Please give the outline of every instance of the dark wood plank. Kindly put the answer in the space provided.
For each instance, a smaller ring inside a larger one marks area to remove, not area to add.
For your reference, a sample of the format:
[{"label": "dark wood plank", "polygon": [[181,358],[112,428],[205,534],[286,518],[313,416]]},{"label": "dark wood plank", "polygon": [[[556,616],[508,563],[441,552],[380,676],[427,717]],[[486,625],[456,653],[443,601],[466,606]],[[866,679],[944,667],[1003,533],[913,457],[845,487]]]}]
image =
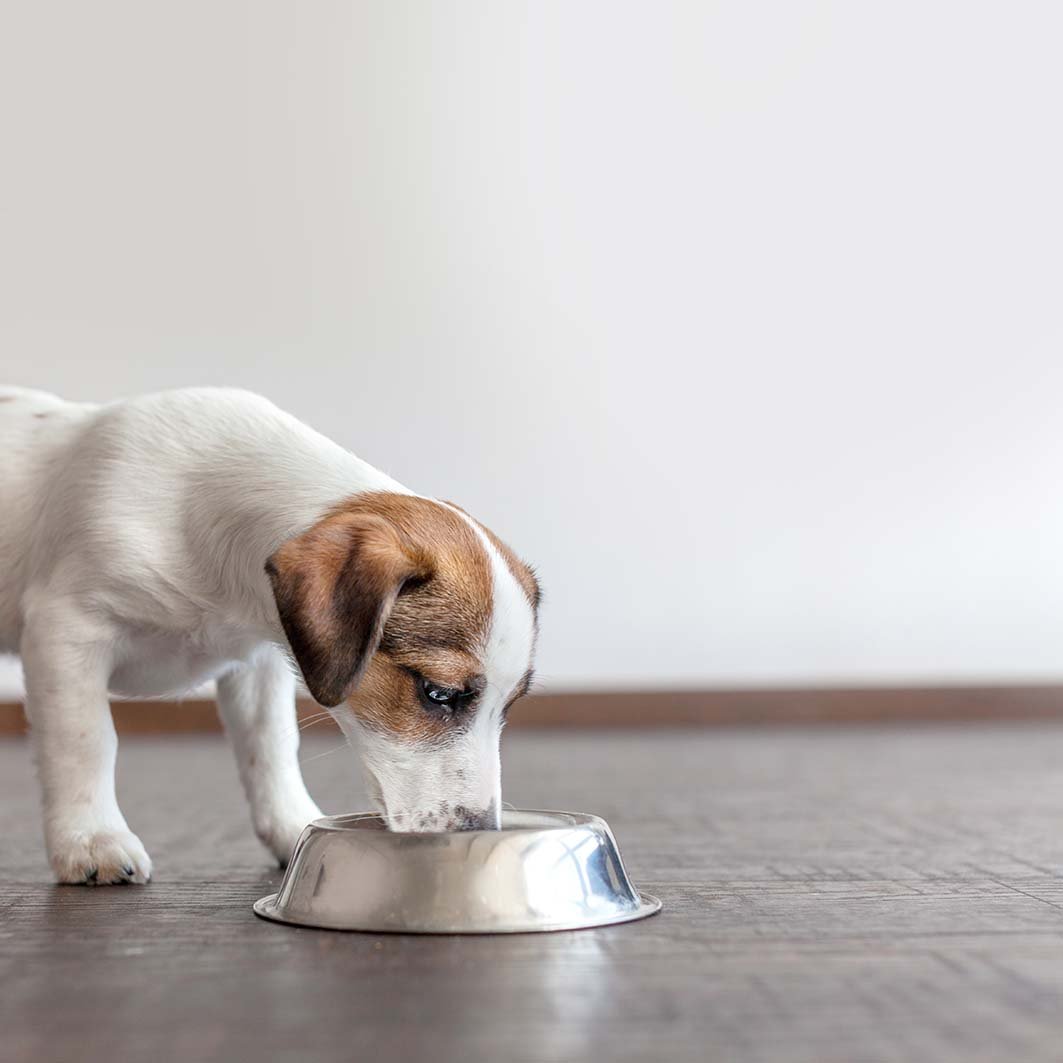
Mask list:
[{"label": "dark wood plank", "polygon": [[[963,722],[990,720],[1063,720],[1063,686],[1049,685],[767,689],[660,691],[581,691],[535,694],[521,703],[510,724],[515,729],[573,727],[607,728],[864,723]],[[213,700],[196,699],[114,702],[113,713],[119,734],[169,734],[218,732],[220,728]],[[0,737],[25,734],[26,724],[21,705],[0,702]],[[317,716],[321,707],[306,699],[300,703],[301,719]]]},{"label": "dark wood plank", "polygon": [[[643,923],[587,932],[495,938],[427,938],[304,931],[258,922],[248,906],[279,881],[253,836],[225,744],[213,736],[129,739],[120,752],[120,791],[128,817],[156,859],[156,882],[145,888],[92,889],[50,886],[40,845],[36,797],[26,743],[0,742],[0,1058],[15,1062],[89,1057],[113,1060],[326,1060],[354,1058],[449,1061],[758,1061],[1059,1060],[1063,1027],[1063,725],[1031,724],[960,727],[516,733],[506,738],[506,797],[520,805],[594,810],[610,819],[636,881],[663,897],[665,912]],[[360,807],[364,800],[354,761],[329,733],[304,745],[311,790],[332,811]]]}]

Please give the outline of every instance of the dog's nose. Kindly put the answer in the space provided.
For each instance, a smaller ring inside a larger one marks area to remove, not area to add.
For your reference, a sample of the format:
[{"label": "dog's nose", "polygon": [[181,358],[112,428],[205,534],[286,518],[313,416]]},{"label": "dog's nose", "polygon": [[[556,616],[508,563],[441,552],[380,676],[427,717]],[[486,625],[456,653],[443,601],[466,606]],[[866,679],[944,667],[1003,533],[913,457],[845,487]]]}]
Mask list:
[{"label": "dog's nose", "polygon": [[478,811],[470,810],[464,806],[456,806],[453,810],[447,829],[455,831],[494,830],[500,829],[500,818],[497,806],[493,803],[486,809]]}]

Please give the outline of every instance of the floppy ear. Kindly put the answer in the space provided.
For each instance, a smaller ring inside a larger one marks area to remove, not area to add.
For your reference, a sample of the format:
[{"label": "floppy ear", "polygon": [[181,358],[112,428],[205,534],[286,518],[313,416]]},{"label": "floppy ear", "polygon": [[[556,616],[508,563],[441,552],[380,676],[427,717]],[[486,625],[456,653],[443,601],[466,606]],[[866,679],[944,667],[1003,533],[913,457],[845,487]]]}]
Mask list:
[{"label": "floppy ear", "polygon": [[301,535],[284,543],[267,561],[266,566],[283,628],[309,691],[318,703],[330,708],[340,704],[355,687],[380,641],[385,624],[404,583],[427,575],[426,566],[400,538],[398,531],[384,518],[374,514],[344,512],[328,516]]}]

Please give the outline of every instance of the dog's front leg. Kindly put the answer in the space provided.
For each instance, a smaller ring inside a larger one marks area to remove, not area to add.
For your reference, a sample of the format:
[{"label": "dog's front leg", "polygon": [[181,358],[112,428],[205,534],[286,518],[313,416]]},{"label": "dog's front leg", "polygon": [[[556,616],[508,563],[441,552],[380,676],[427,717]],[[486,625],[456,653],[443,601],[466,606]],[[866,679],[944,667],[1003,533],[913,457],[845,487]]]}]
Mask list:
[{"label": "dog's front leg", "polygon": [[60,882],[96,885],[148,882],[153,866],[140,840],[130,831],[116,800],[114,774],[117,744],[107,692],[111,657],[109,635],[73,608],[57,603],[29,612],[20,645],[27,690],[26,706],[42,789],[46,845],[52,868]]},{"label": "dog's front leg", "polygon": [[287,662],[278,649],[264,646],[251,661],[222,676],[216,683],[219,712],[233,745],[241,780],[250,804],[256,834],[285,866],[303,827],[322,814],[307,792],[298,762],[299,734],[295,711],[295,679]]}]

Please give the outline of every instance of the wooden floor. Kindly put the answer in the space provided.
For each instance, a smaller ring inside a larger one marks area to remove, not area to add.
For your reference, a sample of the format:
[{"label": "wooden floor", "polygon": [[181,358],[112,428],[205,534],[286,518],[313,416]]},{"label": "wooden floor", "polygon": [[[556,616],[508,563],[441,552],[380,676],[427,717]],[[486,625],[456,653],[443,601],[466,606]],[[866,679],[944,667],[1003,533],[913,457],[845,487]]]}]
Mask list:
[{"label": "wooden floor", "polygon": [[[145,888],[53,887],[42,856],[28,749],[22,741],[0,742],[0,1057],[7,1063],[79,1059],[259,1061],[606,1061],[1002,1061],[1063,1060],[1063,725],[1029,723],[892,730],[875,728],[627,733],[523,732],[506,739],[507,799],[522,805],[595,811],[610,819],[636,881],[664,899],[664,913],[644,922],[595,931],[510,937],[432,938],[346,934],[279,927],[253,918],[249,905],[279,881],[251,834],[225,746],[217,737],[125,740],[120,757],[120,788],[127,815],[156,860],[156,882]],[[309,760],[335,745],[331,735],[305,744],[310,787],[331,812],[359,807],[363,795],[345,751]]]}]

